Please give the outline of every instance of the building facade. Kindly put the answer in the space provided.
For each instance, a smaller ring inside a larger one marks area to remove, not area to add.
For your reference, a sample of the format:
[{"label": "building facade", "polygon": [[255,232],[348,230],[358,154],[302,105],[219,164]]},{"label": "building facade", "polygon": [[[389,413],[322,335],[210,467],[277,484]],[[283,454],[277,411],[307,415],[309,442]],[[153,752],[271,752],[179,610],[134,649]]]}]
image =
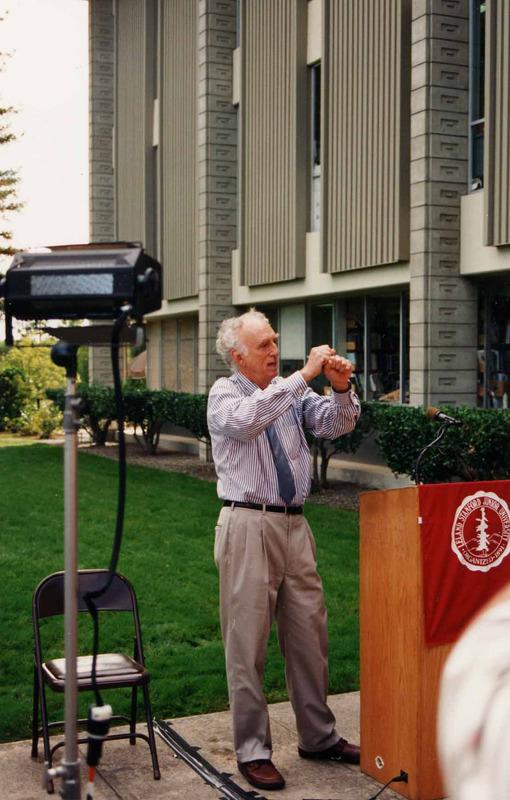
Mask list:
[{"label": "building facade", "polygon": [[510,36],[510,0],[240,0],[90,0],[91,240],[139,240],[164,265],[163,309],[147,318],[148,383],[151,387],[204,392],[225,369],[215,353],[216,330],[223,317],[254,305],[265,312],[279,333],[282,375],[300,367],[312,345],[328,341],[354,361],[356,387],[362,398],[418,404],[462,404],[507,407],[510,390],[510,75],[507,58]]}]

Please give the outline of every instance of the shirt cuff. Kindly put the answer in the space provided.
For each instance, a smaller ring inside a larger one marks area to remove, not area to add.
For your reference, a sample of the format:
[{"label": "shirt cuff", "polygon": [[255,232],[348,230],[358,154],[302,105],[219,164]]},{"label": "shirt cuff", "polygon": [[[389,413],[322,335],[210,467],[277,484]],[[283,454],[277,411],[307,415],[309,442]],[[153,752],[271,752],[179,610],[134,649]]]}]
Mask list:
[{"label": "shirt cuff", "polygon": [[305,392],[308,387],[307,383],[300,371],[297,371],[285,379],[288,386],[295,397],[299,397]]},{"label": "shirt cuff", "polygon": [[339,392],[335,391],[332,386],[332,390],[331,394],[335,403],[349,405],[353,404],[353,392],[350,387],[347,391]]}]

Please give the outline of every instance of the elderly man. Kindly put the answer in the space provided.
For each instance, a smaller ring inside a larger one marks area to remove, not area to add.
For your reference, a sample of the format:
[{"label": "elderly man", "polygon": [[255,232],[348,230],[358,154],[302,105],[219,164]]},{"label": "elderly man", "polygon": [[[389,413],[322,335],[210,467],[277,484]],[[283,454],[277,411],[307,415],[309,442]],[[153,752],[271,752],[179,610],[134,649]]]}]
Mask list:
[{"label": "elderly man", "polygon": [[[239,317],[223,321],[218,334],[216,349],[233,371],[233,376],[217,380],[209,393],[208,422],[218,480],[218,493],[223,502],[215,535],[215,559],[220,575],[220,612],[236,754],[240,773],[254,786],[265,790],[283,788],[286,782],[271,761],[272,749],[267,706],[261,686],[268,638],[272,622],[276,617],[280,648],[285,659],[287,687],[297,723],[300,757],[359,763],[359,748],[342,739],[335,730],[335,719],[326,702],[328,677],[326,612],[321,581],[316,569],[314,537],[303,514],[303,503],[310,489],[310,454],[303,430],[332,439],[353,430],[360,410],[359,401],[350,388],[351,364],[327,345],[312,348],[305,366],[285,379],[278,377],[278,337],[264,315],[252,309]],[[332,384],[331,396],[318,396],[307,384],[322,372]]]}]

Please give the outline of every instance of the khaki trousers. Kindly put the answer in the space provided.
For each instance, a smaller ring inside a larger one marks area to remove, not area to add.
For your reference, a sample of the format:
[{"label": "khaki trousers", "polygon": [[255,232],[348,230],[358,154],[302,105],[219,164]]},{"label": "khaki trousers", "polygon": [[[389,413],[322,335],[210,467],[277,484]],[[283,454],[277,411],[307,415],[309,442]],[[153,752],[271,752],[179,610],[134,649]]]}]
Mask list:
[{"label": "khaki trousers", "polygon": [[268,709],[262,689],[262,682],[268,639],[272,623],[276,619],[280,648],[285,660],[287,689],[296,719],[300,748],[311,751],[322,750],[334,744],[339,737],[334,728],[335,718],[328,706],[327,619],[321,580],[316,569],[315,544],[311,530],[304,516],[253,510],[235,507],[222,507],[216,529],[214,554],[220,577],[220,619],[225,651],[230,705],[233,718],[234,747],[239,762],[272,757],[272,748]]}]

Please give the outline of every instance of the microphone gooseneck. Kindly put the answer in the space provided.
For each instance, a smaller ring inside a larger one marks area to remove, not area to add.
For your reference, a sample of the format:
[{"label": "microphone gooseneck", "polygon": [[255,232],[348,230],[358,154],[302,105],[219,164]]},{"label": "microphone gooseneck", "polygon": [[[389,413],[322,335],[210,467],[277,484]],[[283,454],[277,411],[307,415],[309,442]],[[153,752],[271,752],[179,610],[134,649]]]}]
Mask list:
[{"label": "microphone gooseneck", "polygon": [[425,413],[428,418],[440,423],[440,427],[436,437],[429,443],[422,448],[417,457],[414,472],[414,480],[417,485],[422,483],[421,474],[421,464],[424,457],[432,448],[440,442],[450,427],[457,426],[462,426],[463,422],[452,417],[446,414],[436,407],[430,406],[425,409]]},{"label": "microphone gooseneck", "polygon": [[426,410],[426,416],[430,419],[449,425],[462,426],[463,422],[441,411],[440,409],[433,406],[429,406]]}]

